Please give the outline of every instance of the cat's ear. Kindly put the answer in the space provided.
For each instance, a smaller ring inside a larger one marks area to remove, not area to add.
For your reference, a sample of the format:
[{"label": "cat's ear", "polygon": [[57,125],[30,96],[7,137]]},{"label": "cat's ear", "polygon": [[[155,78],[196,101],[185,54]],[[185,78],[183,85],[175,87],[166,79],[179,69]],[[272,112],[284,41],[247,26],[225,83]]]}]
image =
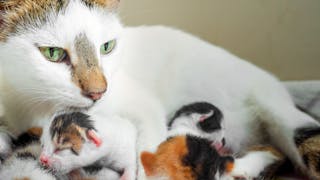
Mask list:
[{"label": "cat's ear", "polygon": [[230,173],[234,168],[234,158],[231,156],[224,156],[226,157],[221,157],[223,158],[222,163],[220,168],[226,173]]},{"label": "cat's ear", "polygon": [[154,163],[156,159],[155,154],[148,152],[145,151],[141,153],[141,161],[144,168],[145,172],[147,176],[152,176],[153,173],[154,175]]},{"label": "cat's ear", "polygon": [[87,5],[92,6],[96,6],[105,8],[113,10],[118,8],[120,1],[121,0],[83,0]]}]

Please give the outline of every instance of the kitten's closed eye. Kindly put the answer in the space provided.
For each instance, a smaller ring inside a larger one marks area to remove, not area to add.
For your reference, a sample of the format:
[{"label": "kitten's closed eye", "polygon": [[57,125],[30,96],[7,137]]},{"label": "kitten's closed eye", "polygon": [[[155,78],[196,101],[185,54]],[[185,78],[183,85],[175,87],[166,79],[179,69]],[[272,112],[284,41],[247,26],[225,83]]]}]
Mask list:
[{"label": "kitten's closed eye", "polygon": [[88,140],[92,141],[97,147],[101,145],[102,141],[98,136],[92,122],[87,115],[79,112],[75,112],[77,113],[65,114],[61,115],[55,118],[51,125],[50,130],[55,151],[55,153],[59,153],[64,150],[70,150],[73,154],[78,155],[81,151],[83,144]]}]

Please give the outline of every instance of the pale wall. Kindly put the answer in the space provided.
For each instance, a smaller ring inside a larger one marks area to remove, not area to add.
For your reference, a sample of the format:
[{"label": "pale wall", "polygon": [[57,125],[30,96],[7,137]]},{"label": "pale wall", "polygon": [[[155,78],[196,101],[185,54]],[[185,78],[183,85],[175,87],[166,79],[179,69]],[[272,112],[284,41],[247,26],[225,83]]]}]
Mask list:
[{"label": "pale wall", "polygon": [[126,25],[159,24],[163,24],[177,27],[197,35],[209,41],[227,49],[241,57],[249,60],[255,64],[272,72],[282,79],[320,79],[320,0],[121,0],[120,15]]}]

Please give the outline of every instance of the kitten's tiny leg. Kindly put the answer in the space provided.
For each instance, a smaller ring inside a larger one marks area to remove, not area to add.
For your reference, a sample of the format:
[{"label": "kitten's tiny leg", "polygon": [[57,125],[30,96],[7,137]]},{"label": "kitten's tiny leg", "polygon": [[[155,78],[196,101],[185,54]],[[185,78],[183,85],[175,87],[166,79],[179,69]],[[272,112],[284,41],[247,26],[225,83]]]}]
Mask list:
[{"label": "kitten's tiny leg", "polygon": [[0,128],[0,165],[2,160],[6,159],[7,156],[11,153],[12,149],[11,144],[12,144],[10,136],[5,132],[2,132],[1,130],[1,126]]},{"label": "kitten's tiny leg", "polygon": [[235,164],[234,168],[231,173],[232,176],[237,177],[244,177],[250,179],[257,178],[266,179],[270,179],[277,168],[282,164],[284,160],[284,156],[279,152],[270,146],[255,146],[250,149],[243,157],[235,159]]}]

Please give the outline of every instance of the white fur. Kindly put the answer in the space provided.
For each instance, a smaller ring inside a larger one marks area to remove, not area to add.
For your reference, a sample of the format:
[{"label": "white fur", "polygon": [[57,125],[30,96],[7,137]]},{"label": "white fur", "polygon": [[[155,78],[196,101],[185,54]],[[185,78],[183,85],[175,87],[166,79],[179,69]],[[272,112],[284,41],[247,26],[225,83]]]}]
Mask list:
[{"label": "white fur", "polygon": [[[0,43],[0,56],[2,72],[1,95],[3,99],[6,112],[5,119],[12,132],[20,132],[34,124],[49,120],[55,112],[71,107],[83,108],[92,106],[93,102],[80,94],[80,89],[71,82],[69,67],[64,64],[51,63],[44,59],[34,44],[57,46],[67,48],[73,45],[73,37],[80,33],[85,33],[98,49],[102,43],[110,39],[118,38],[118,45],[114,52],[100,59],[109,83],[109,89],[101,103],[101,111],[123,116],[135,123],[139,132],[138,143],[138,152],[154,149],[166,137],[166,118],[183,105],[197,101],[207,101],[218,106],[223,111],[226,130],[226,138],[227,146],[236,151],[251,144],[260,134],[251,127],[260,124],[266,125],[266,132],[271,136],[272,142],[301,167],[303,166],[293,141],[293,132],[295,128],[310,124],[319,125],[312,118],[296,109],[289,95],[276,78],[264,71],[248,63],[220,48],[210,44],[183,32],[163,27],[148,27],[126,28],[123,32],[119,22],[115,15],[110,13],[104,13],[97,9],[89,10],[76,1],[70,1],[66,15],[59,15],[58,19],[39,29],[32,29],[10,37],[6,43]],[[140,170],[140,179],[144,175]]]},{"label": "white fur", "polygon": [[12,156],[6,160],[4,164],[0,167],[0,179],[4,179],[2,180],[9,179],[18,179],[29,178],[33,180],[41,179],[42,180],[55,180],[56,178],[46,170],[42,169],[39,164],[38,160],[35,160],[31,158],[23,159],[17,157],[18,153],[22,153],[27,152],[32,154],[36,156],[39,156],[40,152],[40,144],[34,143],[36,144],[31,144],[21,149],[16,150]]},{"label": "white fur", "polygon": [[276,162],[277,161],[279,161],[279,157],[278,157],[267,151],[252,151],[254,152],[250,152],[243,157],[235,160],[235,163],[234,168],[231,173],[232,176],[245,177],[248,179],[251,179],[258,178],[261,172],[268,166]]}]

